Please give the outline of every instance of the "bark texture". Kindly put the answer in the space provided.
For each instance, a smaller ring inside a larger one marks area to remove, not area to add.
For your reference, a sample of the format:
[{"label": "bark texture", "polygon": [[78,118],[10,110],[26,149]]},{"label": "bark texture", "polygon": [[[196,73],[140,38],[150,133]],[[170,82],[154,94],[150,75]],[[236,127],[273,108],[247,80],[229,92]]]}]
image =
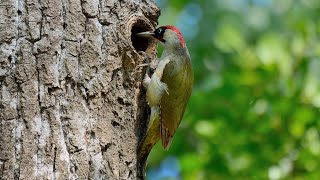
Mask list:
[{"label": "bark texture", "polygon": [[0,0],[0,175],[1,179],[137,179],[141,172],[141,166],[137,165],[137,147],[141,137],[145,133],[147,108],[141,84],[144,73],[136,69],[136,65],[144,61],[144,55],[137,51],[143,51],[154,55],[156,47],[154,43],[134,36],[134,33],[152,29],[156,26],[159,10],[151,0],[130,0],[124,1],[104,0]]}]

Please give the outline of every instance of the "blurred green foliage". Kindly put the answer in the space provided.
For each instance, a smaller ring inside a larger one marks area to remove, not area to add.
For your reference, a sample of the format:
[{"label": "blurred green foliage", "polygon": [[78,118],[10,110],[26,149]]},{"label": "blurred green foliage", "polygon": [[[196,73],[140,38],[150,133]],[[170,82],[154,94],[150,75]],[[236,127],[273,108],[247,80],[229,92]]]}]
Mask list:
[{"label": "blurred green foliage", "polygon": [[[192,58],[195,75],[195,83],[193,93],[183,120],[175,136],[170,150],[166,153],[158,143],[149,156],[148,169],[152,170],[159,169],[162,160],[169,156],[177,158],[180,176],[171,179],[199,180],[218,179],[320,179],[320,110],[320,0],[182,0],[178,1],[158,0],[158,4],[162,10],[159,25],[165,25],[170,24],[179,26],[184,35]],[[156,179],[154,175],[148,179]]]}]

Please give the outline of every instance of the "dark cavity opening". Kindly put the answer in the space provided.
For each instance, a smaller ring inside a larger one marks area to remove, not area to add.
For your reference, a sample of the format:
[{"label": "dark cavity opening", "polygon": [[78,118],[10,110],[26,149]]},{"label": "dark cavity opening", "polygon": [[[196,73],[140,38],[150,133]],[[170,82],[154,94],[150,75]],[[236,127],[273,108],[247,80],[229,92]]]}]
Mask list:
[{"label": "dark cavity opening", "polygon": [[131,38],[132,44],[136,51],[146,51],[148,49],[149,43],[150,42],[148,38],[141,37],[136,35],[138,33],[147,31],[151,31],[150,27],[143,21],[141,20],[139,20],[133,24],[131,31]]}]

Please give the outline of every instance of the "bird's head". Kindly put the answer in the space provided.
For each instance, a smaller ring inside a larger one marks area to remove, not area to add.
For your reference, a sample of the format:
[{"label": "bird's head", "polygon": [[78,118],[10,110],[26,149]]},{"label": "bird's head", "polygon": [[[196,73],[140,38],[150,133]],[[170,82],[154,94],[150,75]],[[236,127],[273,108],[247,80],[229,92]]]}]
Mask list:
[{"label": "bird's head", "polygon": [[138,33],[137,35],[143,37],[150,37],[154,38],[159,41],[164,45],[166,49],[170,49],[185,48],[185,42],[183,37],[182,34],[179,29],[173,26],[161,26],[154,31],[150,31]]}]

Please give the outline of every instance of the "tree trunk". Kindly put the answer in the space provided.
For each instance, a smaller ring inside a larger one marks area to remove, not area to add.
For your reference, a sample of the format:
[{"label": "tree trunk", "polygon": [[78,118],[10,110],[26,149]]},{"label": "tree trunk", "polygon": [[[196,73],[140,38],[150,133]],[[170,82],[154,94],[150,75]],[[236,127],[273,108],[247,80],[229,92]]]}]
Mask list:
[{"label": "tree trunk", "polygon": [[134,37],[134,33],[154,29],[160,10],[149,0],[129,0],[125,1],[103,0],[96,1],[86,0],[0,0],[0,7],[0,114],[0,179],[140,179],[143,173],[143,166],[139,165],[137,157],[137,147],[146,130],[147,110],[144,92],[141,85],[144,72],[136,68],[137,64],[143,63],[145,59],[143,53],[138,54],[139,50],[155,56],[156,46],[153,42]]}]

